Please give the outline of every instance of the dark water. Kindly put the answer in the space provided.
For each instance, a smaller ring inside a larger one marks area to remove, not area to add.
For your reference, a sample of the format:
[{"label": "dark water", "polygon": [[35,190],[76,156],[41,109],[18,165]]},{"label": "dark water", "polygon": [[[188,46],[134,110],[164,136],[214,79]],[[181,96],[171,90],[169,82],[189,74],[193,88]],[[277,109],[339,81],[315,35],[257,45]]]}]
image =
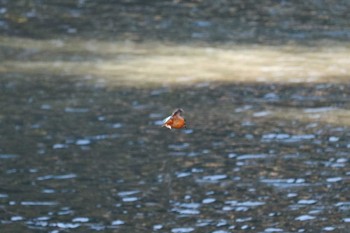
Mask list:
[{"label": "dark water", "polygon": [[[181,83],[172,82],[166,73],[163,80],[155,75],[164,76],[160,66],[154,67],[155,73],[149,72],[149,67],[137,67],[133,63],[123,70],[123,66],[131,56],[134,60],[152,58],[151,49],[135,45],[132,51],[123,52],[123,46],[115,48],[107,43],[121,43],[153,41],[158,62],[175,52],[156,46],[159,41],[170,41],[178,45],[185,41],[194,41],[197,48],[203,43],[210,47],[212,42],[245,43],[259,44],[310,43],[323,39],[341,41],[349,38],[348,1],[329,2],[325,1],[268,1],[264,4],[253,1],[99,1],[18,1],[0,0],[0,28],[4,33],[0,40],[0,99],[0,232],[136,232],[169,232],[176,233],[199,232],[223,233],[230,232],[349,232],[350,218],[350,139],[350,87],[347,76],[349,60],[343,56],[332,60],[329,52],[324,58],[329,64],[327,83],[302,81],[313,75],[302,71],[298,75],[298,83],[277,68],[278,82],[269,82],[269,73],[263,83],[250,77],[249,82],[236,82],[234,71],[221,79],[202,78],[186,83],[187,77],[180,77]],[[170,131],[160,127],[162,120],[178,107],[184,108],[188,129]],[[321,69],[324,63],[315,64],[315,54],[305,56],[299,49],[304,67]],[[350,50],[347,44],[337,49],[338,53]],[[91,66],[96,63],[119,68],[111,71],[108,66]],[[185,50],[191,61],[190,53],[199,50]],[[213,60],[225,53],[215,53]],[[334,60],[341,61],[332,67]],[[324,45],[331,48],[332,42]],[[176,70],[168,70],[170,75]]]},{"label": "dark water", "polygon": [[171,0],[103,0],[98,1],[84,0],[53,0],[49,1],[35,0],[1,0],[0,13],[0,29],[9,35],[18,35],[27,37],[42,38],[59,37],[63,35],[97,39],[145,41],[174,41],[178,42],[191,41],[223,42],[230,41],[246,43],[271,43],[276,44],[294,41],[306,43],[322,39],[333,39],[346,41],[350,38],[349,11],[350,2],[346,0],[331,1],[319,0],[302,1],[274,0],[259,1],[251,0],[237,0],[233,1],[221,0],[214,1],[208,0],[193,1]]},{"label": "dark water", "polygon": [[[349,127],[300,117],[300,114],[322,114],[342,108],[347,109],[349,103],[330,100],[339,94],[339,88],[349,90],[349,86],[343,85],[275,85],[217,85],[213,87],[202,85],[191,88],[153,88],[148,89],[124,88],[120,89],[96,86],[72,79],[15,79],[2,81],[1,122],[1,232],[92,232],[96,231],[115,232],[346,232],[350,221],[349,182]],[[182,106],[185,110],[189,128],[181,131],[171,131],[159,126],[161,119],[172,110],[169,106]],[[301,109],[298,115],[279,116],[275,109]],[[342,97],[348,99],[350,92],[342,92]]]}]

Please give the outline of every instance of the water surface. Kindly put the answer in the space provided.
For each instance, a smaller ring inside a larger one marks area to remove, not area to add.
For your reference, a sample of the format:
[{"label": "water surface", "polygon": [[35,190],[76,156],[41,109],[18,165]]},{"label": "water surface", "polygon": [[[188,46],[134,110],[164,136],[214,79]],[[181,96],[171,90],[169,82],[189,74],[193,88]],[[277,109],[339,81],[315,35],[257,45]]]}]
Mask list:
[{"label": "water surface", "polygon": [[[0,89],[0,232],[171,232],[175,233],[196,232],[348,232],[350,219],[349,180],[350,119],[349,50],[347,26],[347,16],[343,14],[348,4],[344,1],[331,5],[315,0],[312,4],[272,1],[263,6],[249,1],[230,3],[223,1],[211,4],[206,1],[189,2],[173,1],[127,1],[94,3],[90,1],[52,1],[38,5],[32,2],[3,0],[0,9],[0,26],[6,33],[0,37]],[[161,121],[177,107],[184,108],[188,129],[170,130],[160,127]]]}]

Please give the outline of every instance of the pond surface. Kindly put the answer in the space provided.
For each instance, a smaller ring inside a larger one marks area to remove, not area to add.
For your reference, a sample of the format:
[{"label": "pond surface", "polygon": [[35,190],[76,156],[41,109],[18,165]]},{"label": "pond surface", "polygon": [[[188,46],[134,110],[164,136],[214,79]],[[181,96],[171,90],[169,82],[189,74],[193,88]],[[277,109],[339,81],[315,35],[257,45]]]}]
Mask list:
[{"label": "pond surface", "polygon": [[[348,103],[337,101],[341,88],[343,98],[349,98],[349,85],[247,85],[229,84],[211,86],[155,88],[111,88],[91,85],[75,79],[64,80],[60,77],[47,79],[30,77],[2,81],[1,145],[1,228],[6,232],[26,231],[41,232],[84,232],[88,231],[123,232],[294,232],[326,231],[346,232],[350,219],[349,181],[350,177],[349,163],[350,137],[348,121],[338,124],[327,117],[330,112],[344,111],[348,115]],[[189,129],[175,131],[160,127],[161,120],[172,111],[172,106],[184,107]]]},{"label": "pond surface", "polygon": [[[350,50],[348,28],[347,0],[330,5],[324,1],[314,1],[310,4],[286,1],[266,1],[266,5],[248,1],[183,2],[179,1],[100,1],[100,5],[90,1],[16,1],[0,0],[0,28],[6,32],[0,38],[0,226],[1,233],[20,232],[169,232],[176,233],[199,232],[223,233],[230,232],[348,232],[350,224],[350,81]],[[188,127],[182,130],[171,130],[161,127],[162,120],[178,107],[183,108]]]}]

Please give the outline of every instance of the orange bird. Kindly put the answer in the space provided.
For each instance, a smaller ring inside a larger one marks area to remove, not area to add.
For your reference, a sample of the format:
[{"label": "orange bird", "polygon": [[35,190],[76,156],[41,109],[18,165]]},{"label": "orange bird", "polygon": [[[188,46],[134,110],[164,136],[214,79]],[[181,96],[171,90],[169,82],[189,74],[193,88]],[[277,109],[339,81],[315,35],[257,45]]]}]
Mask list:
[{"label": "orange bird", "polygon": [[166,127],[170,129],[174,128],[176,129],[180,129],[186,127],[185,119],[180,115],[184,112],[182,109],[178,109],[174,111],[171,116],[168,117],[163,120],[163,123],[162,127]]}]

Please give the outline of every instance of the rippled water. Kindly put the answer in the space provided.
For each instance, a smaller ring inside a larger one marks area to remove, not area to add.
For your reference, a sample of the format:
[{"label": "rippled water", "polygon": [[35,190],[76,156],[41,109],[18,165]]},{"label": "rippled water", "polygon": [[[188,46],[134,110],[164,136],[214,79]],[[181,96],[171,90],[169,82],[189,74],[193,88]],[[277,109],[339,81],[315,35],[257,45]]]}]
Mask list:
[{"label": "rippled water", "polygon": [[[0,39],[0,95],[0,232],[170,232],[175,233],[198,232],[224,233],[231,232],[348,232],[350,220],[350,168],[350,126],[349,43],[340,41],[350,37],[347,29],[346,0],[332,5],[313,0],[311,5],[302,2],[272,1],[266,5],[248,1],[220,1],[210,4],[206,1],[187,2],[175,1],[128,1],[95,3],[90,1],[52,1],[39,5],[33,2],[0,0],[0,26],[7,34]],[[178,107],[184,108],[188,129],[170,130],[161,127],[162,120]],[[304,46],[316,42],[321,42],[316,46]],[[326,38],[338,41],[319,41]],[[215,41],[228,42],[219,45]]]},{"label": "rippled water", "polygon": [[[326,114],[333,109],[333,103],[320,100],[293,102],[291,113],[281,116],[280,109],[291,104],[289,97],[308,89],[307,97],[316,97],[317,89],[313,86],[299,86],[295,88],[281,85],[276,94],[282,98],[271,103],[264,97],[271,87],[267,86],[235,85],[218,85],[209,91],[207,86],[195,89],[189,88],[175,88],[154,97],[150,94],[157,89],[108,89],[86,85],[75,85],[82,81],[72,80],[70,85],[43,79],[29,80],[11,80],[13,87],[4,89],[2,114],[1,143],[1,181],[3,185],[0,191],[1,213],[1,226],[9,232],[23,231],[68,232],[104,231],[119,232],[294,232],[324,231],[346,232],[349,220],[349,135],[348,126],[324,122],[317,119],[309,118],[309,114]],[[189,129],[177,131],[161,128],[158,122],[172,111],[171,105],[185,108]],[[324,94],[332,97],[340,86],[334,84]],[[45,90],[55,87],[61,90],[47,95]],[[17,92],[25,87],[37,92]],[[193,103],[194,96],[202,97]],[[255,113],[269,111],[268,115]],[[232,96],[241,96],[238,101]],[[336,107],[346,109],[347,105]]]}]

